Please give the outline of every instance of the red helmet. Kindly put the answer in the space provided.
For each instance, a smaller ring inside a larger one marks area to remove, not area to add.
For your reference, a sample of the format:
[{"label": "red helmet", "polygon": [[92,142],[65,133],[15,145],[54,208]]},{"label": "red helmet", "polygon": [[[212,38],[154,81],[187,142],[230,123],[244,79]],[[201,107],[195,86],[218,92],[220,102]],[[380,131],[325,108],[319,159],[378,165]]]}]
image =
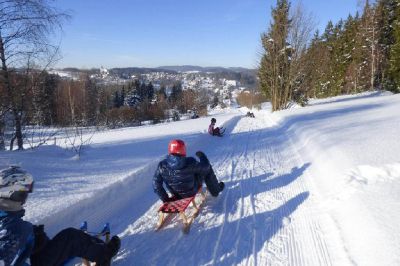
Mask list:
[{"label": "red helmet", "polygon": [[176,139],[171,141],[170,142],[168,148],[168,153],[171,154],[186,156],[186,148],[185,144],[182,140]]}]

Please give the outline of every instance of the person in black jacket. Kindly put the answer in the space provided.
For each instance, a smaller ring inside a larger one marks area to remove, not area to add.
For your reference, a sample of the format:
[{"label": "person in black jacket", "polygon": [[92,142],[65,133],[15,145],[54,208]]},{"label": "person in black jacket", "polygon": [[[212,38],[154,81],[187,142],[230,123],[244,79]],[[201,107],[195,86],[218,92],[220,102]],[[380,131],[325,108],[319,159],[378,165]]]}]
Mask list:
[{"label": "person in black jacket", "polygon": [[[190,197],[196,194],[204,181],[211,195],[217,197],[224,188],[224,183],[218,181],[208,159],[204,153],[200,151],[196,152],[196,156],[199,158],[200,162],[192,157],[186,157],[186,148],[185,143],[181,140],[173,140],[169,143],[168,150],[168,154],[167,158],[161,161],[158,166],[153,178],[153,188],[155,192],[163,202]],[[170,197],[164,188],[163,184],[172,195]]]},{"label": "person in black jacket", "polygon": [[118,236],[113,236],[109,242],[107,243],[78,229],[72,228],[68,228],[61,231],[53,238],[49,239],[45,233],[43,225],[35,225],[22,219],[25,213],[23,206],[28,198],[28,194],[33,192],[33,177],[27,172],[17,166],[14,166],[6,169],[0,170],[0,233],[0,265],[23,266],[30,257],[30,266],[60,266],[70,259],[76,257],[80,257],[96,263],[97,266],[110,266],[112,257],[115,256],[120,248],[121,242]]}]

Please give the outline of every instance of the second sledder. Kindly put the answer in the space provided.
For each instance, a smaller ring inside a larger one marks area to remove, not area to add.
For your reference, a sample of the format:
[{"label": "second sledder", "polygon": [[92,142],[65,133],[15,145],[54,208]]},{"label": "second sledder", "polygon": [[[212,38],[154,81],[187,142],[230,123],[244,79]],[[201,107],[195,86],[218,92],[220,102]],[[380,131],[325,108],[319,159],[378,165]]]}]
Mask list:
[{"label": "second sledder", "polygon": [[[181,140],[173,140],[169,143],[168,150],[168,157],[160,162],[153,178],[153,188],[155,192],[163,202],[185,198],[193,196],[196,194],[204,181],[210,194],[215,197],[224,189],[224,183],[218,181],[208,159],[204,153],[200,151],[196,152],[196,156],[199,158],[200,162],[192,157],[186,157],[186,144]],[[168,195],[163,185],[164,183],[171,196]]]},{"label": "second sledder", "polygon": [[208,128],[208,133],[213,136],[217,136],[222,137],[225,131],[225,128],[221,127],[215,127],[216,121],[216,119],[212,117],[211,122]]},{"label": "second sledder", "polygon": [[[192,223],[197,216],[206,199],[205,194],[202,189],[202,185],[204,180],[208,190],[212,196],[217,197],[224,188],[224,183],[218,181],[210,164],[208,159],[203,152],[197,151],[196,155],[200,160],[200,162],[192,157],[186,157],[186,148],[185,143],[181,140],[173,140],[169,143],[168,150],[168,154],[167,158],[161,161],[158,166],[155,174],[153,178],[153,187],[155,192],[164,203],[162,205],[159,210],[159,221],[155,230],[159,230],[172,215],[179,214],[182,219],[183,225],[183,232],[188,233]],[[193,206],[194,212],[189,216],[186,210],[190,204]],[[196,204],[195,197],[200,192],[202,200]],[[170,194],[169,196],[165,189],[164,184]]]}]

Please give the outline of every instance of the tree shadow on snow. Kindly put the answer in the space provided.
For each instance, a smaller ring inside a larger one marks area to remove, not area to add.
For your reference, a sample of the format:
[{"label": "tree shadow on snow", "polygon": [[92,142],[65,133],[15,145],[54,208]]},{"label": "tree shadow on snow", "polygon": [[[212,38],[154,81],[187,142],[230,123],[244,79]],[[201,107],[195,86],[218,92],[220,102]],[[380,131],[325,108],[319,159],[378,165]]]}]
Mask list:
[{"label": "tree shadow on snow", "polygon": [[[204,141],[211,136],[203,133],[192,133],[190,134],[168,135],[135,140],[117,141],[113,143],[91,145],[85,149],[85,154],[80,161],[70,161],[66,152],[61,150],[64,154],[62,158],[66,163],[54,163],[60,160],[60,156],[53,156],[47,159],[54,160],[46,169],[41,169],[40,176],[45,176],[44,180],[48,180],[50,175],[58,179],[57,185],[67,188],[71,187],[71,193],[77,193],[73,186],[79,179],[79,186],[86,186],[89,191],[92,180],[80,178],[85,175],[96,179],[98,175],[109,177],[125,175],[123,182],[115,182],[104,189],[100,189],[90,198],[79,201],[55,214],[42,218],[38,222],[45,223],[50,234],[55,234],[60,228],[71,226],[77,226],[84,220],[88,221],[95,228],[100,227],[105,220],[113,223],[113,232],[120,232],[143,216],[159,200],[153,192],[151,181],[159,161],[164,158],[169,141],[176,138],[183,139],[188,145],[188,155],[192,156],[196,151],[213,144]],[[38,179],[36,190],[48,190],[47,182],[42,182]],[[233,128],[241,117],[234,117],[224,123]],[[115,200],[100,208],[98,202],[109,202],[110,196]],[[130,168],[139,170],[128,172]],[[64,173],[68,173],[68,177],[63,177]],[[47,197],[46,193],[42,193],[43,197]],[[34,167],[31,172],[36,174]]]},{"label": "tree shadow on snow", "polygon": [[351,101],[368,98],[373,98],[381,95],[383,93],[379,91],[373,93],[365,95],[355,95],[351,97],[342,98],[339,96],[340,97],[336,99],[334,98],[329,100],[325,102],[324,101],[310,104],[310,106],[324,105],[327,104],[343,102]]},{"label": "tree shadow on snow", "polygon": [[[289,218],[295,211],[309,196],[309,192],[304,192],[297,195],[278,207],[272,210],[260,212],[236,219],[230,219],[226,214],[223,221],[214,226],[203,222],[197,224],[193,224],[190,233],[186,235],[181,232],[181,223],[176,223],[174,227],[165,228],[158,232],[149,231],[125,236],[122,240],[122,251],[120,257],[115,261],[113,265],[130,265],[134,264],[139,265],[145,264],[156,265],[201,265],[206,264],[229,265],[236,265],[251,257],[255,258],[254,265],[257,265],[257,253],[261,251],[276,234],[285,227],[297,221]],[[204,212],[200,215],[207,215]],[[123,251],[126,245],[127,250]]]},{"label": "tree shadow on snow", "polygon": [[[287,131],[292,128],[293,125],[297,123],[301,123],[305,124],[309,122],[316,121],[328,122],[332,119],[336,117],[342,117],[350,115],[357,115],[358,113],[371,110],[371,111],[386,106],[382,104],[362,104],[362,105],[339,107],[335,109],[332,109],[307,113],[294,114],[285,118],[281,123],[276,126],[268,128],[265,128],[258,130],[252,132],[255,133],[260,130],[265,132],[264,136],[274,138]],[[250,132],[241,132],[233,134],[236,136],[247,135]],[[364,125],[366,121],[360,121],[358,125]],[[341,128],[346,127],[346,125],[340,124],[339,127]],[[348,121],[353,124],[353,127],[357,125],[352,121]],[[331,127],[337,126],[336,124],[332,124]],[[328,129],[331,130],[331,128]]]},{"label": "tree shadow on snow", "polygon": [[290,184],[300,177],[311,164],[312,163],[307,163],[300,167],[300,168],[296,166],[292,168],[290,173],[284,174],[271,179],[268,178],[274,174],[268,173],[257,176],[239,180],[225,182],[226,188],[230,190],[229,192],[236,195],[240,196],[242,198],[252,195],[253,196],[258,193],[266,192],[281,188]]}]

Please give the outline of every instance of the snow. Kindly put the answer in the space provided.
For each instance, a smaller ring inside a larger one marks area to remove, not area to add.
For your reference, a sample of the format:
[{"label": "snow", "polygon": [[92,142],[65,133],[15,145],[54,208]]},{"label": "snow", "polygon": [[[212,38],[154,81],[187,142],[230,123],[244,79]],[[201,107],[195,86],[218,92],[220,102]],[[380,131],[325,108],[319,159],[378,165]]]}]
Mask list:
[{"label": "snow", "polygon": [[[37,149],[20,152],[0,152],[0,167],[16,163],[31,172],[35,179],[35,190],[27,202],[26,219],[36,223],[44,223],[47,232],[52,236],[62,228],[72,226],[78,227],[83,220],[87,220],[90,228],[101,228],[103,223],[110,222],[113,234],[118,234],[122,239],[122,247],[113,265],[296,265],[400,265],[400,227],[400,145],[398,139],[400,128],[400,95],[377,92],[310,101],[310,106],[271,113],[269,103],[263,104],[261,110],[249,110],[255,114],[255,118],[244,117],[248,108],[215,111],[212,116],[217,118],[217,125],[224,125],[228,130],[223,138],[210,137],[206,132],[210,117],[140,127],[119,129],[96,133],[90,146],[85,148],[79,159],[74,158],[75,153],[55,145],[42,146]],[[188,143],[188,155],[192,157],[197,150],[203,150],[208,156],[219,179],[225,182],[226,188],[217,199],[208,195],[206,204],[193,224],[189,234],[182,234],[180,220],[175,219],[158,233],[154,231],[160,202],[152,191],[151,180],[158,162],[166,154],[168,141],[179,137]]]}]

